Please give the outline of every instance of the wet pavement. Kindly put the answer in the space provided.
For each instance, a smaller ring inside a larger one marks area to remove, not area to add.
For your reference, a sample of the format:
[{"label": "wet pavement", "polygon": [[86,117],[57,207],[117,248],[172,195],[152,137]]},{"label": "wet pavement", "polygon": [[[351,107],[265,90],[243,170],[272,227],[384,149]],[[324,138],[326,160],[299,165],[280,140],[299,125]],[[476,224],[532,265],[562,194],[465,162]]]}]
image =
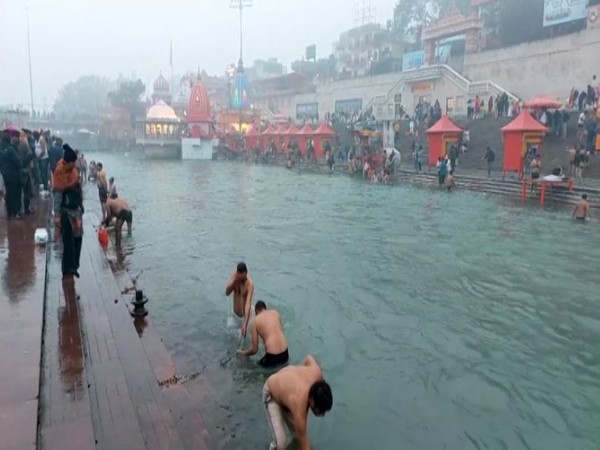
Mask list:
[{"label": "wet pavement", "polygon": [[133,321],[127,308],[133,294],[125,288],[131,287],[131,280],[125,271],[116,278],[112,270],[124,256],[111,247],[104,252],[97,242],[95,225],[100,221],[94,205],[86,205],[85,230],[79,281],[63,281],[61,274],[61,243],[52,239],[53,228],[48,246],[36,246],[34,240],[35,229],[46,226],[49,210],[49,200],[39,201],[37,215],[8,222],[0,212],[0,374],[0,450],[42,449],[147,449],[210,448],[210,438],[200,408],[207,389],[199,390],[197,382],[191,392],[183,385],[169,382],[177,379],[175,366],[149,318]]},{"label": "wet pavement", "polygon": [[176,385],[166,387],[167,381],[175,377],[176,369],[149,317],[134,321],[130,315],[128,305],[133,296],[131,278],[123,272],[116,277],[112,270],[123,256],[112,247],[104,251],[97,242],[95,226],[100,220],[93,204],[86,204],[85,227],[80,270],[81,278],[73,283],[60,283],[60,242],[49,247],[46,311],[38,443],[43,448],[72,449],[176,449],[181,448],[208,449],[210,440],[200,409],[202,405],[190,394],[185,386]]},{"label": "wet pavement", "polygon": [[44,247],[37,247],[34,242],[35,228],[45,227],[49,201],[41,201],[37,206],[36,215],[10,221],[6,220],[4,204],[0,202],[0,377],[0,449],[24,449],[36,447],[36,442],[42,327],[43,320],[46,258],[46,251]]}]

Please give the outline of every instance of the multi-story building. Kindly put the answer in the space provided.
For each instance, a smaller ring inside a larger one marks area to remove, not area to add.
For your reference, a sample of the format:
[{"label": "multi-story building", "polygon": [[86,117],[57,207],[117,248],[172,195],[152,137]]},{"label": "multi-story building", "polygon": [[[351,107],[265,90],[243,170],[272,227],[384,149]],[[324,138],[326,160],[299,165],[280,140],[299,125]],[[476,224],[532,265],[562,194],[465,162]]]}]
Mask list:
[{"label": "multi-story building", "polygon": [[371,73],[372,68],[382,61],[388,59],[401,59],[404,49],[404,45],[392,32],[378,24],[373,23],[360,26],[341,33],[338,41],[334,43],[333,48],[334,57],[337,61],[337,69],[339,78],[348,78],[365,76]]},{"label": "multi-story building", "polygon": [[246,75],[248,76],[249,81],[259,80],[277,77],[287,74],[287,68],[275,58],[270,58],[267,60],[254,60],[253,66],[245,68]]}]

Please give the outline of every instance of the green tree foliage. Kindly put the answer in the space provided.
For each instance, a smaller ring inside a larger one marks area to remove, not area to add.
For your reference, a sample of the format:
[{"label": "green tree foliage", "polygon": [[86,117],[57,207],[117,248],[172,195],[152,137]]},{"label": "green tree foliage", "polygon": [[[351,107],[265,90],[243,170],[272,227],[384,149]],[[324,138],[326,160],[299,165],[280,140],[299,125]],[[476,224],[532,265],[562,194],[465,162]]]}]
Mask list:
[{"label": "green tree foliage", "polygon": [[108,105],[107,96],[110,86],[109,81],[105,78],[93,75],[79,77],[76,81],[67,84],[60,89],[59,93],[54,105],[54,112],[58,117],[69,118],[97,118]]},{"label": "green tree foliage", "polygon": [[145,91],[145,84],[139,79],[135,80],[129,80],[121,81],[117,89],[108,93],[108,98],[113,106],[125,109],[130,115],[132,123],[134,122],[136,117],[140,117],[144,111],[144,106],[141,100],[142,95]]},{"label": "green tree foliage", "polygon": [[407,34],[429,26],[437,19],[444,16],[454,5],[463,13],[468,14],[470,10],[470,6],[471,0],[398,0],[394,9],[394,21],[393,26],[396,31]]}]

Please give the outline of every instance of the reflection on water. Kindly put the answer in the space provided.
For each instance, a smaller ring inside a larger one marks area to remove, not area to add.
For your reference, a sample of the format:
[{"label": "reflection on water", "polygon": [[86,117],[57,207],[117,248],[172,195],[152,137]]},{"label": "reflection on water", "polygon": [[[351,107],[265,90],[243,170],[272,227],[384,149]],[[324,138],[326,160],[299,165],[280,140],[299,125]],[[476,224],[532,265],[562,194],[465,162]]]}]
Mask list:
[{"label": "reflection on water", "polygon": [[228,275],[239,260],[246,260],[256,285],[255,297],[280,310],[287,330],[292,362],[300,362],[309,351],[321,361],[334,393],[334,410],[324,419],[311,419],[310,432],[316,448],[380,449],[489,448],[598,449],[600,445],[600,309],[597,300],[598,225],[577,226],[569,220],[569,212],[528,209],[478,193],[457,192],[451,195],[405,187],[370,186],[344,177],[299,174],[275,168],[205,162],[146,162],[101,157],[135,212],[134,235],[124,241],[125,261],[133,275],[145,270],[140,282],[151,300],[150,311],[182,372],[204,369],[219,397],[205,418],[223,448],[263,448],[269,437],[259,396],[267,373],[230,354],[240,342],[227,334],[225,323],[230,301],[222,294]]}]

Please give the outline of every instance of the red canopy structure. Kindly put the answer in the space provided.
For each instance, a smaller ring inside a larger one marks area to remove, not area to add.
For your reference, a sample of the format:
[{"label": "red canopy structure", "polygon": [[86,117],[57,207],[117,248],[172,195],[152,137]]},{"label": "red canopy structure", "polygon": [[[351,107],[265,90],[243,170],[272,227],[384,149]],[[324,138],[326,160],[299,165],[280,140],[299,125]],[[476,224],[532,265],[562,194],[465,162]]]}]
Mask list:
[{"label": "red canopy structure", "polygon": [[542,151],[543,136],[548,132],[548,128],[543,125],[535,119],[526,111],[523,111],[514,120],[501,129],[503,135],[504,147],[503,170],[503,176],[508,172],[517,172],[521,178],[524,172],[525,157],[531,146],[537,146],[540,155]]},{"label": "red canopy structure", "polygon": [[315,152],[315,157],[318,159],[324,157],[325,153],[325,143],[332,140],[336,135],[336,134],[326,122],[322,122],[313,133],[314,146]]},{"label": "red canopy structure", "polygon": [[277,128],[273,133],[274,141],[278,152],[283,151],[285,151],[285,144],[287,128],[285,125],[280,124]]},{"label": "red canopy structure", "polygon": [[312,140],[313,135],[314,131],[310,124],[306,123],[303,128],[299,130],[298,135],[298,144],[301,152],[304,157],[308,156],[307,155],[307,151],[308,141]]},{"label": "red canopy structure", "polygon": [[289,147],[291,140],[297,138],[300,132],[300,130],[294,123],[286,130],[285,135],[285,137],[286,147],[290,148]]},{"label": "red canopy structure", "polygon": [[299,134],[305,136],[312,136],[314,132],[314,131],[311,125],[307,123],[302,127],[304,128],[300,129]]},{"label": "red canopy structure", "polygon": [[429,167],[432,167],[436,165],[439,157],[445,158],[447,155],[451,145],[458,145],[459,138],[462,137],[463,129],[457,125],[447,116],[442,116],[440,120],[431,127],[426,132],[428,136],[429,148]]},{"label": "red canopy structure", "polygon": [[254,125],[251,125],[246,133],[244,137],[245,137],[246,148],[249,149],[253,149],[257,147],[259,145],[261,136],[260,134]]},{"label": "red canopy structure", "polygon": [[274,133],[276,132],[276,127],[271,124],[268,125],[268,126],[261,134],[260,142],[263,150],[266,151],[269,146],[270,142],[274,137]]},{"label": "red canopy structure", "polygon": [[551,109],[557,109],[563,106],[561,102],[557,100],[547,96],[538,96],[524,102],[524,107],[534,109],[540,109],[544,108]]}]

